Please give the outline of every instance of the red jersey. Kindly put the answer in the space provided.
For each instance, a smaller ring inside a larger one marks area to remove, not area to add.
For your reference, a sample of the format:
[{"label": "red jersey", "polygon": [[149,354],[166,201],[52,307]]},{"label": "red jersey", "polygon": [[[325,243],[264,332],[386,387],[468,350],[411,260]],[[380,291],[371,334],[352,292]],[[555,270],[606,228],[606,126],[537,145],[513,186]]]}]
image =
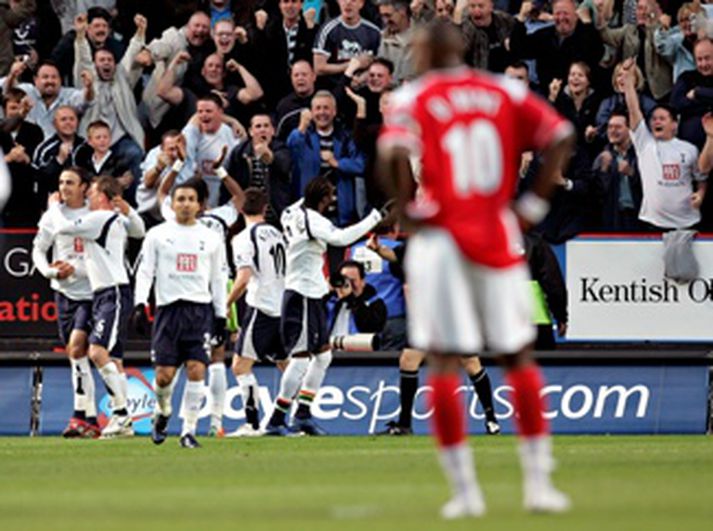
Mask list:
[{"label": "red jersey", "polygon": [[430,73],[396,91],[392,96],[379,140],[380,148],[396,145],[407,149],[420,159],[422,167],[419,194],[412,207],[415,214],[423,218],[425,223],[442,227],[449,231],[465,256],[474,262],[497,268],[508,267],[522,260],[520,230],[510,206],[516,189],[522,151],[541,149],[571,131],[571,124],[563,118],[545,101],[528,90],[520,81],[474,71],[465,66],[454,69]]}]

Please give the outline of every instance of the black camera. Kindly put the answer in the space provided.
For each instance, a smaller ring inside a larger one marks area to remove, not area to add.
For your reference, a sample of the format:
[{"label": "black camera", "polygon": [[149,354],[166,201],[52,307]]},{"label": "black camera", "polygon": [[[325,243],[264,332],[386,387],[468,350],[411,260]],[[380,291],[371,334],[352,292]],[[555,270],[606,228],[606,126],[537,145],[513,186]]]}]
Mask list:
[{"label": "black camera", "polygon": [[333,288],[341,288],[346,286],[346,285],[351,283],[350,279],[346,278],[341,273],[336,273],[330,277],[330,283]]}]

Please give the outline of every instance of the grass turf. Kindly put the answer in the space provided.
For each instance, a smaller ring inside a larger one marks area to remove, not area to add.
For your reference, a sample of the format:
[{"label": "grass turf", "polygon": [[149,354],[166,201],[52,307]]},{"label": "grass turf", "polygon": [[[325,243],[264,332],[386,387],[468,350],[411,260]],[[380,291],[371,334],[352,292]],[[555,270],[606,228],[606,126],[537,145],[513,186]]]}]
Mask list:
[{"label": "grass turf", "polygon": [[566,515],[528,515],[521,510],[520,477],[513,437],[479,437],[471,439],[488,505],[488,515],[480,521],[442,522],[436,515],[449,493],[436,461],[431,439],[424,437],[394,438],[360,437],[201,440],[205,448],[192,451],[180,449],[172,437],[161,447],[154,447],[147,438],[113,441],[75,441],[56,438],[0,438],[0,529],[86,530],[274,529],[345,530],[467,529],[508,530],[648,530],[685,531],[711,528],[713,520],[713,438],[701,436],[637,437],[607,436],[559,437],[555,441],[559,468],[554,481],[573,498],[574,510]]}]

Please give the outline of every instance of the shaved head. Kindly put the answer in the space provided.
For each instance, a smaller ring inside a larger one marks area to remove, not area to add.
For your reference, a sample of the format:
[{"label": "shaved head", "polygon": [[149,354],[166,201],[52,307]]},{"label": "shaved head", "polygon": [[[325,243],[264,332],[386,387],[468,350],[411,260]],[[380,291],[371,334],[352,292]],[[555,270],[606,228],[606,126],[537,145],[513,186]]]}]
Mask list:
[{"label": "shaved head", "polygon": [[460,33],[452,23],[439,20],[420,28],[414,37],[413,45],[414,51],[414,62],[417,73],[422,74],[429,70],[453,67],[462,63],[464,43]]}]

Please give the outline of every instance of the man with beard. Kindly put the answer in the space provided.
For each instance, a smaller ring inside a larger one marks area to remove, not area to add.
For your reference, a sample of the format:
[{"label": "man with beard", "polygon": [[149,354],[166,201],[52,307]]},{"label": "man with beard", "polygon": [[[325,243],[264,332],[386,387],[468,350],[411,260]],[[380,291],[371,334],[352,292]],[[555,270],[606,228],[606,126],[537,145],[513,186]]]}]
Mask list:
[{"label": "man with beard", "polygon": [[34,84],[16,82],[27,68],[27,63],[23,60],[17,60],[13,64],[7,77],[0,81],[5,92],[14,86],[24,91],[32,103],[32,107],[27,116],[27,121],[38,125],[42,130],[45,138],[51,137],[55,132],[54,115],[60,106],[70,106],[80,113],[84,112],[85,108],[94,100],[93,76],[89,69],[80,73],[82,89],[62,86],[60,73],[57,65],[49,61],[44,61],[39,64],[34,79]]}]

